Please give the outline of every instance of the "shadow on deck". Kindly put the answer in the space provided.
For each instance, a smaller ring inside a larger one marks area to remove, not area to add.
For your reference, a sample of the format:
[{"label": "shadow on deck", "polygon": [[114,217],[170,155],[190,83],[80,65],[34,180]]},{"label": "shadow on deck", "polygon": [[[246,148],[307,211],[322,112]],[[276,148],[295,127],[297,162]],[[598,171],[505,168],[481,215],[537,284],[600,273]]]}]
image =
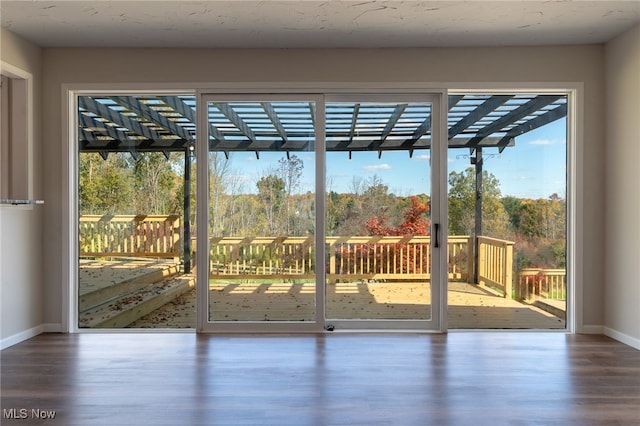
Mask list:
[{"label": "shadow on deck", "polygon": [[[172,262],[139,261],[135,262],[107,262],[85,261],[80,264],[81,305],[80,326],[92,328],[195,328],[195,281],[193,275],[181,275]],[[210,303],[214,309],[214,320],[229,321],[247,320],[252,321],[312,321],[315,316],[315,290],[312,283],[291,282],[249,283],[235,282],[210,282]],[[538,305],[530,305],[498,296],[483,287],[460,282],[450,282],[448,290],[448,320],[450,329],[565,329],[565,319],[555,315],[564,315],[560,308],[554,313]],[[430,283],[418,282],[360,282],[328,284],[326,298],[327,318],[357,319],[361,318],[390,319],[430,318]],[[91,303],[87,302],[88,296],[94,297]],[[99,294],[105,299],[100,302],[97,298]]]}]

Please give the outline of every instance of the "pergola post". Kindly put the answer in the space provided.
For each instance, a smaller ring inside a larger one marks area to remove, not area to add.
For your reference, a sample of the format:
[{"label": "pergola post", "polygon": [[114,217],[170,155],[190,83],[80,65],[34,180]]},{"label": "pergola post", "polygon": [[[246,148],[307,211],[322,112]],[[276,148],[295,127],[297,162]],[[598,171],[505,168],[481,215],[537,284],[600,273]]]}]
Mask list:
[{"label": "pergola post", "polygon": [[190,225],[190,214],[191,182],[191,147],[189,144],[184,151],[184,197],[183,201],[184,219],[183,221],[184,225],[183,231],[184,265],[184,273],[187,274],[191,273],[191,248]]},{"label": "pergola post", "polygon": [[474,242],[474,283],[479,284],[479,243],[478,237],[482,235],[482,199],[483,195],[482,191],[483,183],[483,166],[482,147],[477,146],[475,150],[475,157],[472,157],[471,161],[475,166],[475,219]]}]

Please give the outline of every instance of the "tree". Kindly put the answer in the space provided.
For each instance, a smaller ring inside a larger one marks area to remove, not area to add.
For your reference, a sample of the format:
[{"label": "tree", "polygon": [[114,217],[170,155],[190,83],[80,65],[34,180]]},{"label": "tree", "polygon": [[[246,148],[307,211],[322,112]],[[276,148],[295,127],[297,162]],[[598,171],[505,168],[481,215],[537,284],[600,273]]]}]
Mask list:
[{"label": "tree", "polygon": [[82,153],[79,160],[79,202],[80,214],[134,214],[133,197],[134,189],[132,183],[132,172],[125,154],[119,153],[112,153],[104,161],[97,153]]},{"label": "tree", "polygon": [[[374,175],[365,182],[364,190],[361,196],[361,215],[365,215],[369,217],[374,216],[380,217],[385,216],[392,226],[396,226],[401,221],[401,213],[393,209],[396,205],[395,201],[395,197],[389,194],[389,187],[376,175]],[[360,225],[360,232],[367,232],[366,226]],[[356,219],[361,223],[365,219],[361,216]]]},{"label": "tree", "polygon": [[507,196],[502,198],[502,203],[506,213],[507,213],[511,225],[514,230],[518,229],[520,225],[520,215],[522,207],[522,200],[518,198],[511,196]]},{"label": "tree", "polygon": [[[475,231],[475,172],[473,168],[468,168],[460,173],[453,171],[449,174],[449,234],[454,235],[473,235]],[[482,207],[483,234],[498,238],[506,238],[509,234],[509,220],[502,202],[498,179],[491,173],[483,170]]]},{"label": "tree", "polygon": [[140,153],[133,163],[133,176],[135,180],[134,184],[136,193],[135,200],[134,198],[136,213],[141,214],[162,214],[175,213],[175,205],[173,202],[172,197],[180,183],[180,178],[175,172],[171,165],[175,160],[176,154],[173,152],[167,160],[162,153]]},{"label": "tree", "polygon": [[429,207],[427,204],[420,202],[416,196],[410,196],[411,205],[405,213],[403,222],[398,227],[391,227],[386,225],[387,220],[386,216],[378,216],[374,215],[370,219],[366,221],[365,225],[370,235],[387,236],[406,236],[429,235],[430,222],[425,216],[429,211]]},{"label": "tree", "polygon": [[[337,251],[338,255],[353,262],[375,259],[378,261],[373,263],[380,271],[385,263],[382,259],[393,259],[396,268],[410,273],[421,273],[423,266],[428,264],[428,260],[425,256],[429,252],[409,248],[405,242],[395,244],[389,244],[379,248],[375,245],[365,244],[357,245],[353,248],[349,247],[342,247]],[[365,226],[371,236],[410,236],[429,235],[430,221],[426,216],[429,211],[429,206],[425,203],[421,202],[417,196],[409,196],[410,204],[405,210],[403,222],[396,227],[387,225],[387,216],[372,216],[366,221]],[[422,257],[421,261],[416,262],[417,257]]]},{"label": "tree", "polygon": [[288,158],[283,157],[278,161],[279,165],[279,177],[284,181],[285,203],[286,229],[287,236],[289,235],[294,224],[296,214],[292,209],[292,195],[299,187],[304,165],[303,161],[296,155],[293,155]]},{"label": "tree", "polygon": [[281,178],[273,174],[261,177],[257,183],[258,192],[258,196],[261,202],[266,221],[267,226],[266,230],[269,236],[275,236],[282,235],[283,231],[281,214],[285,199],[285,181]]},{"label": "tree", "polygon": [[220,236],[224,235],[225,227],[225,222],[227,206],[227,198],[224,193],[229,183],[228,181],[231,169],[230,166],[230,159],[219,152],[210,152],[208,156],[209,166],[209,183],[210,203],[209,207],[210,215],[210,230],[212,235],[216,236]]}]

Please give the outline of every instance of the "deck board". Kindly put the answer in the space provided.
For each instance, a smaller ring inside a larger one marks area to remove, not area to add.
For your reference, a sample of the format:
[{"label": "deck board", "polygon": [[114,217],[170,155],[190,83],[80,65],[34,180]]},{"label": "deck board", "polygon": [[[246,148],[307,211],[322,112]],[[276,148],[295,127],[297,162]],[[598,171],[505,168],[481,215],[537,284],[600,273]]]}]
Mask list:
[{"label": "deck board", "polygon": [[[448,314],[449,328],[508,329],[562,329],[566,326],[564,321],[536,307],[493,295],[473,285],[465,283],[453,283],[450,285]],[[211,303],[221,306],[220,320],[234,320],[242,309],[251,312],[242,316],[246,320],[260,320],[266,306],[270,306],[270,312],[273,317],[289,319],[313,318],[312,304],[313,288],[308,284],[304,290],[291,291],[292,284],[282,283],[276,286],[278,293],[274,290],[260,294],[255,292],[256,285],[248,285],[226,289],[222,300],[216,295],[211,297]],[[344,283],[338,291],[329,295],[329,299],[334,307],[327,309],[344,313],[353,312],[355,317],[366,317],[383,318],[392,309],[394,318],[413,318],[428,315],[429,306],[424,304],[405,303],[423,290],[418,286],[405,285],[403,294],[393,296],[398,303],[392,308],[386,303],[369,303],[373,297],[359,297],[363,289],[375,298],[387,295],[398,289],[398,285],[385,289],[384,283],[369,284],[355,283],[350,287]],[[179,328],[195,326],[195,290],[167,305],[137,321],[129,326],[136,328]],[[228,298],[229,292],[235,292],[239,297]],[[285,293],[288,297],[284,299],[277,296]],[[422,300],[428,301],[427,297],[421,296]]]},{"label": "deck board", "polygon": [[[309,321],[314,319],[314,288],[312,283],[272,282],[268,284],[230,283],[210,284],[210,303],[214,306],[217,320],[264,320],[264,312],[269,308],[270,320],[297,321]],[[342,282],[327,286],[327,316],[331,318],[368,318],[391,319],[426,318],[430,316],[430,299],[429,284],[422,282],[406,282],[400,283],[359,280],[355,282]],[[482,287],[461,282],[450,282],[448,292],[448,316],[449,328],[490,329],[565,329],[565,321],[537,307],[501,297]],[[130,328],[195,328],[196,321],[195,306],[195,291],[191,291],[129,325]],[[110,264],[101,263],[101,269],[93,263],[81,263],[81,275],[95,280],[94,286],[105,286],[112,282],[140,276],[146,268],[156,269],[166,267],[166,262],[138,262],[134,265],[127,265],[121,262]]]}]

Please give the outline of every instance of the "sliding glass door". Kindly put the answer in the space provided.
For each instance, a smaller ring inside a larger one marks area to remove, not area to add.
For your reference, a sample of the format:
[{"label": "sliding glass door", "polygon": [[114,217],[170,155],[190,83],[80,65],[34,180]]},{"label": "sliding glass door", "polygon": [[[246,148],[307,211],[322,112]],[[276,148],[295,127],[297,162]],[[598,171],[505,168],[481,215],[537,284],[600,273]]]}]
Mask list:
[{"label": "sliding glass door", "polygon": [[333,96],[326,102],[326,204],[325,215],[326,273],[325,292],[327,325],[332,328],[431,328],[437,313],[439,279],[433,274],[432,263],[435,259],[433,248],[438,249],[440,244],[435,233],[438,202],[432,196],[432,152],[434,121],[434,100],[426,97],[368,96]]},{"label": "sliding glass door", "polygon": [[326,329],[566,328],[570,291],[568,287],[570,194],[567,177],[569,95],[559,92],[444,93],[340,93],[291,94],[187,94],[85,93],[77,96],[77,226],[78,258],[74,305],[78,328],[193,328],[226,331],[318,331]]},{"label": "sliding glass door", "polygon": [[316,282],[316,133],[316,100],[312,98],[284,97],[253,97],[207,97],[203,104],[203,120],[206,131],[206,191],[203,195],[208,239],[206,291],[201,292],[207,324],[246,328],[279,325],[282,329],[299,323],[308,328],[317,323]]},{"label": "sliding glass door", "polygon": [[77,168],[78,217],[77,226],[78,256],[77,261],[76,316],[78,329],[161,328],[165,329],[196,328],[195,291],[192,252],[195,245],[195,171],[195,96],[191,94],[108,94],[78,95],[76,116],[78,125]]},{"label": "sliding glass door", "polygon": [[433,147],[437,143],[438,111],[437,96],[384,96],[218,95],[212,94],[201,97],[198,158],[207,158],[206,164],[199,164],[199,229],[204,230],[197,251],[198,276],[203,284],[199,289],[199,330],[263,331],[377,328],[435,329],[439,328],[439,249],[445,238],[438,227],[439,205],[433,194],[431,184],[436,168],[432,167]]}]

